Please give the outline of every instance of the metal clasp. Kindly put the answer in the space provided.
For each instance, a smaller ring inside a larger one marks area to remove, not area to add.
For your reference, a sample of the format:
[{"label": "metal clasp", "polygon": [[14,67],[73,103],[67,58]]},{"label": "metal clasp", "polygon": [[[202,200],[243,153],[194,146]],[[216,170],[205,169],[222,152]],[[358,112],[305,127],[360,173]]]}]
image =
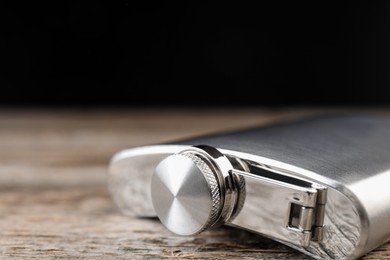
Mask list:
[{"label": "metal clasp", "polygon": [[234,169],[232,173],[245,177],[246,189],[246,201],[239,215],[230,224],[240,226],[252,231],[258,232],[276,239],[280,239],[305,247],[309,246],[311,241],[321,241],[323,238],[324,218],[327,193],[327,188],[319,184],[297,178],[273,167],[252,162],[247,163],[246,171]]},{"label": "metal clasp", "polygon": [[316,200],[311,200],[299,202],[293,201],[297,199],[295,198],[291,201],[289,210],[287,228],[293,231],[300,233],[302,237],[300,241],[302,246],[309,246],[311,240],[316,241],[321,241],[323,238],[324,216],[325,212],[326,196],[327,189],[323,186],[317,184],[313,184],[311,188],[315,188],[315,191],[309,189],[305,192],[311,193],[308,197],[313,198]]}]

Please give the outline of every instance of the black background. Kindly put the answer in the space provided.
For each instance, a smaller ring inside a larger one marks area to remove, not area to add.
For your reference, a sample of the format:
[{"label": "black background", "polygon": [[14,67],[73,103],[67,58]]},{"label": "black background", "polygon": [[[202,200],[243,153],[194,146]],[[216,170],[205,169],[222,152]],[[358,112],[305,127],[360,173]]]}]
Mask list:
[{"label": "black background", "polygon": [[44,3],[14,1],[0,6],[0,104],[5,105],[169,105],[228,105],[232,106],[261,105],[390,105],[389,66],[390,5],[385,1],[356,1],[346,2],[312,1],[308,2],[296,1],[260,1],[255,5],[244,4],[239,1],[232,4],[201,4],[197,2],[177,4],[158,4],[150,2],[135,3],[129,1],[55,1]]}]

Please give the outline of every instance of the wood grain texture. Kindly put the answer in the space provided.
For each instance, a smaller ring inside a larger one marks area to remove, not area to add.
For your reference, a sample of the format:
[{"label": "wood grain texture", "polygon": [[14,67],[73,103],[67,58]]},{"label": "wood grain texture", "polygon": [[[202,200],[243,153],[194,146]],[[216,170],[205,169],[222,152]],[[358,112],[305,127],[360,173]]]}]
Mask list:
[{"label": "wood grain texture", "polygon": [[[256,108],[236,110],[232,109],[141,109],[73,109],[58,110],[32,109],[0,109],[0,258],[9,259],[213,259],[310,259],[304,255],[276,242],[247,232],[226,227],[208,231],[194,237],[182,237],[171,234],[155,219],[139,219],[122,215],[113,203],[107,190],[106,173],[108,161],[115,152],[129,147],[166,141],[223,130],[229,130],[262,124],[288,117],[297,116],[308,113],[318,113],[322,110],[304,109],[285,109],[276,111]],[[366,255],[361,259],[390,259],[390,242]]]}]

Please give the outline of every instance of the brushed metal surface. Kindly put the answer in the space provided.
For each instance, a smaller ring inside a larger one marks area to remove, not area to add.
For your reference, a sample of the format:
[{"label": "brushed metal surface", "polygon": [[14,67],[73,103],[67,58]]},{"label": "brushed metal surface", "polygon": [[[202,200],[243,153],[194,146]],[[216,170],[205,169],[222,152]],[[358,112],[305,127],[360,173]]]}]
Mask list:
[{"label": "brushed metal surface", "polygon": [[151,183],[151,194],[153,206],[156,213],[161,222],[171,231],[180,235],[195,235],[212,226],[218,218],[222,203],[219,185],[217,180],[209,166],[198,157],[180,154],[174,154],[161,161],[157,166],[153,175]]},{"label": "brushed metal surface", "polygon": [[313,173],[305,176],[317,181],[321,181],[340,191],[356,204],[357,209],[362,217],[362,231],[359,247],[368,251],[390,239],[390,191],[389,187],[390,181],[390,120],[388,116],[354,114],[332,114],[300,119],[267,126],[228,133],[206,136],[182,141],[177,143],[189,145],[202,143],[224,149],[236,151],[259,156],[292,165],[309,171]]},{"label": "brushed metal surface", "polygon": [[[124,180],[129,175],[145,180],[145,187],[149,187],[151,176],[157,163],[171,153],[176,153],[193,145],[205,144],[218,148],[223,154],[233,157],[256,162],[278,170],[287,176],[293,176],[318,183],[328,188],[328,201],[326,205],[324,221],[325,225],[323,242],[311,242],[309,247],[300,247],[281,239],[280,242],[287,244],[315,258],[324,259],[354,259],[382,244],[390,240],[390,190],[387,186],[390,182],[390,117],[363,115],[339,115],[335,115],[306,118],[267,126],[228,133],[222,133],[174,142],[163,145],[130,148],[115,155],[110,163],[109,186],[114,199],[125,214],[153,214],[148,188],[135,189],[128,183],[119,185],[118,178]],[[231,225],[241,227],[240,221],[249,225],[269,225],[274,219],[267,214],[272,213],[272,206],[268,212],[252,206],[258,202],[250,194],[260,192],[249,183],[243,208]],[[262,217],[268,221],[256,222],[256,217]],[[133,192],[131,196],[128,195],[129,189]]]},{"label": "brushed metal surface", "polygon": [[205,144],[216,147],[260,156],[276,160],[312,171],[345,185],[351,185],[369,177],[378,175],[390,169],[389,155],[390,151],[390,118],[385,116],[361,115],[343,115],[335,114],[304,118],[257,128],[248,129],[227,133],[206,136],[175,142],[175,144],[184,144],[188,145]]}]

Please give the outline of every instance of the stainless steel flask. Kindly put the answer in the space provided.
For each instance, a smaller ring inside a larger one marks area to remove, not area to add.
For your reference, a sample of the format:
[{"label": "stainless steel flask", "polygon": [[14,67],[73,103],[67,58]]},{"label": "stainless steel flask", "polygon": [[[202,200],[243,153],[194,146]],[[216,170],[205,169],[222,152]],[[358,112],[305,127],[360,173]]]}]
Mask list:
[{"label": "stainless steel flask", "polygon": [[323,259],[354,259],[390,240],[390,118],[385,116],[352,114],[330,114],[281,122],[271,125],[231,132],[219,133],[169,143],[135,147],[120,151],[112,157],[109,167],[109,189],[115,202],[124,214],[136,216],[157,216],[165,227],[178,235],[195,235],[207,229],[223,224],[251,231],[278,241],[294,248],[314,258]]}]

